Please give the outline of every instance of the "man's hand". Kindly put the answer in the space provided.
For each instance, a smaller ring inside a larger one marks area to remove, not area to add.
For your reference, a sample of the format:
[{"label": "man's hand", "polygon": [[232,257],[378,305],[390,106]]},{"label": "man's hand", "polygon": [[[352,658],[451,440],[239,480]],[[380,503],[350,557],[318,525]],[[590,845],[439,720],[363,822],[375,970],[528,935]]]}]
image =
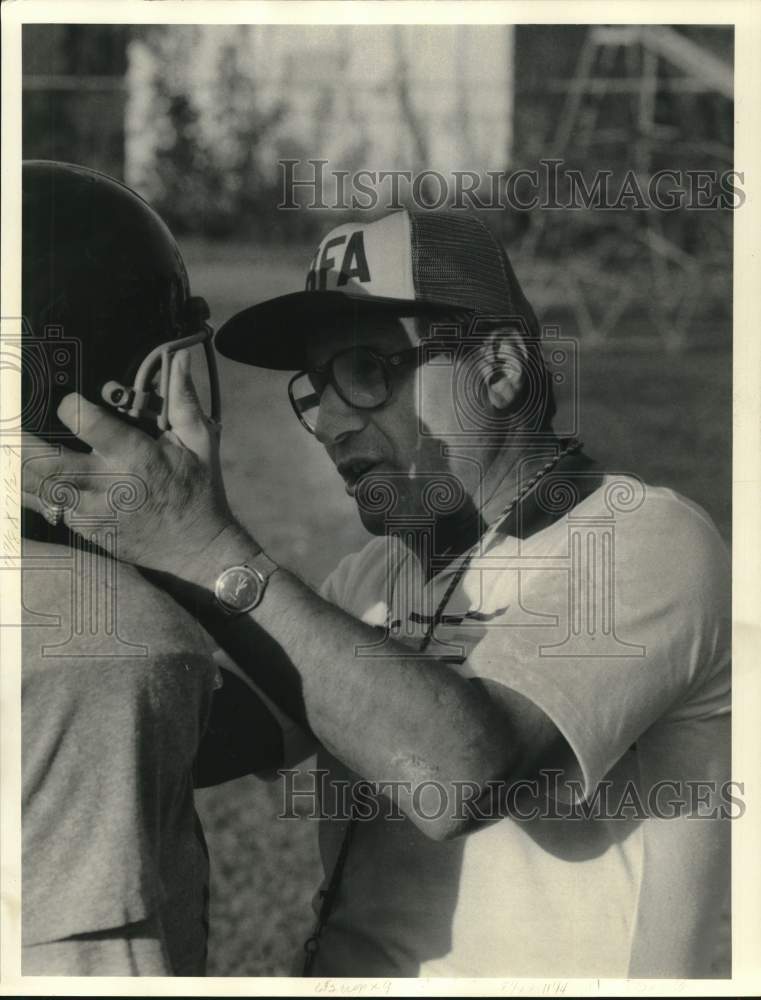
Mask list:
[{"label": "man's hand", "polygon": [[60,510],[63,521],[76,531],[83,517],[89,521],[88,530],[102,518],[118,516],[118,558],[142,567],[182,576],[190,563],[201,562],[210,545],[227,527],[237,527],[226,498],[219,458],[219,429],[202,412],[191,377],[188,351],[180,351],[174,356],[169,385],[168,413],[171,429],[156,440],[113,414],[75,394],[67,395],[58,408],[58,416],[70,428],[78,427],[77,436],[94,449],[87,455],[59,447],[51,456],[51,446],[29,434],[24,437],[23,503],[48,516],[52,510]]}]

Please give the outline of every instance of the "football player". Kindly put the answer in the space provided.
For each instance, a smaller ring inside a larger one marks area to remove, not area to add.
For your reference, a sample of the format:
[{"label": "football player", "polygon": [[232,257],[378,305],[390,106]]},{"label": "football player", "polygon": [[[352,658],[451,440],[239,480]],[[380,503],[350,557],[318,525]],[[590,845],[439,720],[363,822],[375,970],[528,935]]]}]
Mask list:
[{"label": "football player", "polygon": [[[266,708],[229,672],[223,681],[210,641],[197,622],[135,568],[117,562],[119,513],[141,502],[144,486],[136,476],[114,474],[103,515],[77,521],[77,480],[59,469],[35,496],[23,496],[22,581],[23,596],[22,705],[23,972],[27,975],[203,975],[207,940],[208,856],[193,800],[193,785],[218,782],[272,763],[279,757],[279,730]],[[55,415],[60,399],[74,388],[155,436],[169,432],[179,382],[170,376],[191,351],[205,355],[212,423],[219,427],[219,392],[206,302],[190,295],[187,272],[174,238],[154,210],[129,188],[96,171],[62,163],[34,161],[23,166],[22,425],[50,447],[25,449],[23,463],[41,463],[61,449],[90,450]],[[236,742],[230,722],[245,713],[247,737]],[[78,536],[63,523],[64,510],[85,532]]]}]

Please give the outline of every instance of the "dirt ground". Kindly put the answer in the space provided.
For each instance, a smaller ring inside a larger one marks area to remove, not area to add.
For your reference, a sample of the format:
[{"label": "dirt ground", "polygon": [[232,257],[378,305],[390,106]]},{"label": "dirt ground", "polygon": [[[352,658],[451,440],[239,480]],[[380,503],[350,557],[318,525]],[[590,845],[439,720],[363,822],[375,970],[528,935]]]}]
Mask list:
[{"label": "dirt ground", "polygon": [[[579,344],[580,431],[587,450],[613,470],[637,472],[647,483],[670,486],[705,507],[729,541],[731,484],[731,363],[727,349],[689,351],[679,356],[636,350],[606,352],[586,350]],[[314,820],[276,821],[282,797],[281,783],[245,778],[199,793],[199,807],[213,860],[209,975],[234,976],[287,975],[312,923],[310,900],[320,878]],[[345,553],[361,547],[366,537],[341,483],[317,443],[303,431],[289,409],[285,374],[259,371],[222,360],[225,477],[235,510],[273,557],[313,583],[319,582]],[[216,325],[241,308],[263,298],[301,288],[310,252],[191,243],[184,246],[194,292],[208,298]]]}]

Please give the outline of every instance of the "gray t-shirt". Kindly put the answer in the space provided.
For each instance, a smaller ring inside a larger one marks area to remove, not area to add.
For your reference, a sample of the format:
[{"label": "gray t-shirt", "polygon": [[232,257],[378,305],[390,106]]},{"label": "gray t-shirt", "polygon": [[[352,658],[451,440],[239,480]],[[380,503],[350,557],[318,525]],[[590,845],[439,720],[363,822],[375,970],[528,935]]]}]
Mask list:
[{"label": "gray t-shirt", "polygon": [[193,803],[192,767],[219,675],[201,629],[168,596],[156,590],[132,568],[60,546],[27,543],[23,579],[22,718],[23,945],[31,946],[150,920],[164,940],[169,973],[204,967],[209,862]]}]

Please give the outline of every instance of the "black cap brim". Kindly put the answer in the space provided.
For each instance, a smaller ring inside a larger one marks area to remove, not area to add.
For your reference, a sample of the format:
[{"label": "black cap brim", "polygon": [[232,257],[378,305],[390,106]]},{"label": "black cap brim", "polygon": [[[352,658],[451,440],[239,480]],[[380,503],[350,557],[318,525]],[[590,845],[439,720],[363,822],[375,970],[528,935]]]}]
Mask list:
[{"label": "black cap brim", "polygon": [[309,340],[332,320],[357,321],[370,316],[384,315],[399,316],[436,315],[459,307],[449,303],[364,296],[352,296],[336,291],[312,292],[301,291],[274,298],[242,310],[222,325],[216,334],[214,344],[219,353],[232,360],[265,368],[289,371],[301,369],[307,365],[307,347]]}]

